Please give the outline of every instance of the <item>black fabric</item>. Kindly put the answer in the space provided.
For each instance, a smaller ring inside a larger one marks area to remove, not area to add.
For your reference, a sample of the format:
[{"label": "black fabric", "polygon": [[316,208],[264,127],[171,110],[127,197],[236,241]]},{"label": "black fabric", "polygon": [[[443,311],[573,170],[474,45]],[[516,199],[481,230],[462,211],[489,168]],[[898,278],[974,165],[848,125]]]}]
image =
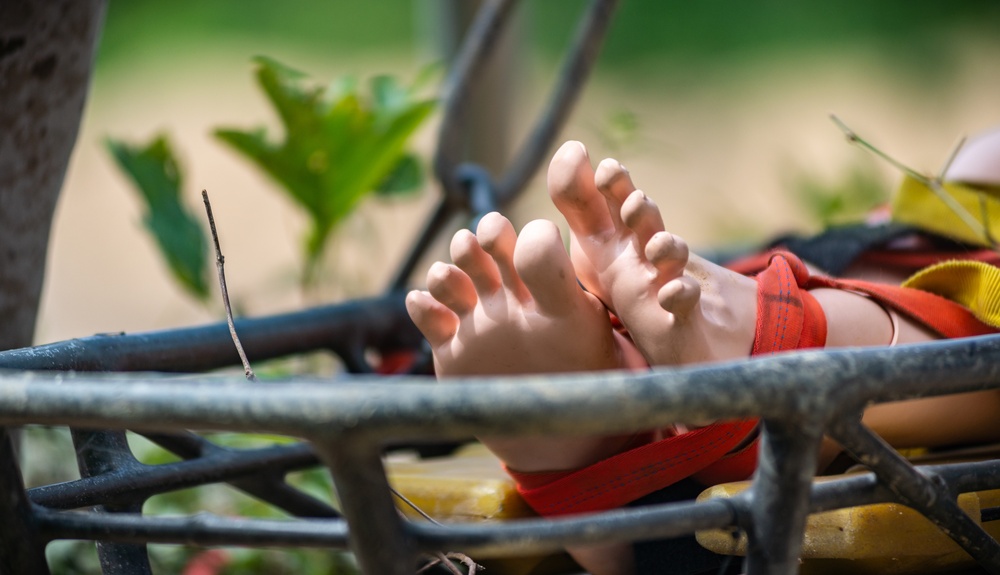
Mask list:
[{"label": "black fabric", "polygon": [[[742,558],[716,554],[700,546],[693,535],[672,539],[638,542],[633,545],[636,568],[636,573],[666,575],[727,575],[741,572]],[[691,479],[686,479],[631,503],[626,507],[637,507],[658,504],[693,500],[704,490],[704,486]]]},{"label": "black fabric", "polygon": [[885,244],[892,240],[916,232],[914,228],[894,223],[887,223],[879,225],[856,224],[831,228],[817,235],[809,237],[791,236],[782,237],[771,243],[771,247],[782,247],[800,258],[816,266],[833,276],[841,276],[852,263],[865,251]]}]

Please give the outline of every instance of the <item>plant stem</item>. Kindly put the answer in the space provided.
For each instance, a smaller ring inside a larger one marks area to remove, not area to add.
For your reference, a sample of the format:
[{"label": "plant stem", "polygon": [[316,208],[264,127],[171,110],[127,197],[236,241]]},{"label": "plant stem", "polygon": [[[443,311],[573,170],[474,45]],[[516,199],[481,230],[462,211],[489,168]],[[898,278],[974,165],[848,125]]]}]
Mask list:
[{"label": "plant stem", "polygon": [[[935,177],[929,177],[914,170],[890,156],[859,136],[851,129],[835,114],[831,114],[830,118],[844,133],[850,143],[858,145],[886,161],[910,177],[922,183],[928,188],[971,229],[980,236],[994,249],[998,247],[984,223],[979,221],[971,214],[944,188],[942,180],[945,173],[964,144],[964,138],[954,147],[939,176]],[[983,197],[981,199],[981,212],[985,213]]]},{"label": "plant stem", "polygon": [[256,377],[244,351],[235,328],[224,272],[224,257],[221,251],[220,243],[207,190],[203,190],[202,194],[213,239],[216,253],[216,265],[218,272],[221,291],[230,333],[244,368],[246,378],[251,381],[257,382]]}]

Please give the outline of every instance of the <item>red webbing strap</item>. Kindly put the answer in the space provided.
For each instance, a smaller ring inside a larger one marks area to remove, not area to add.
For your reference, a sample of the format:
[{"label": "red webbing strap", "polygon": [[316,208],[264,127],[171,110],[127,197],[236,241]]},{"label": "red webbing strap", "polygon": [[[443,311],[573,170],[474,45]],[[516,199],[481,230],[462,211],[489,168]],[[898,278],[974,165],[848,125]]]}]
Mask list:
[{"label": "red webbing strap", "polygon": [[[562,473],[531,474],[507,470],[518,483],[518,491],[529,505],[541,515],[548,516],[597,511],[620,507],[643,496],[661,489],[689,476],[721,458],[740,443],[757,425],[753,420],[731,423],[718,423],[660,440],[619,454],[577,471]],[[552,480],[541,485],[547,478]]]},{"label": "red webbing strap", "polygon": [[[691,476],[708,484],[748,478],[756,466],[757,440],[731,454],[757,426],[755,419],[731,422],[720,422],[634,448],[576,471],[541,473],[522,473],[508,469],[525,501],[539,514],[547,516],[598,511],[619,507]],[[822,311],[814,298],[798,287],[809,278],[804,265],[792,256],[779,254],[772,258],[770,266],[758,276],[758,319],[753,354],[760,355],[805,347],[821,347],[825,343],[826,325]]]},{"label": "red webbing strap", "polygon": [[811,278],[808,283],[808,288],[823,287],[857,291],[868,295],[881,304],[896,310],[929,328],[945,338],[960,338],[998,333],[996,329],[980,321],[964,306],[941,296],[923,290],[857,280],[842,280],[816,276]]},{"label": "red webbing strap", "polygon": [[[806,266],[794,255],[777,251],[771,255],[764,271],[757,275],[758,291],[756,333],[751,356],[760,356],[785,351],[825,347],[827,328],[825,315],[819,303],[809,292],[802,288],[811,279]],[[737,451],[730,453],[692,476],[706,486],[746,479],[754,472],[757,463],[758,437]]]}]

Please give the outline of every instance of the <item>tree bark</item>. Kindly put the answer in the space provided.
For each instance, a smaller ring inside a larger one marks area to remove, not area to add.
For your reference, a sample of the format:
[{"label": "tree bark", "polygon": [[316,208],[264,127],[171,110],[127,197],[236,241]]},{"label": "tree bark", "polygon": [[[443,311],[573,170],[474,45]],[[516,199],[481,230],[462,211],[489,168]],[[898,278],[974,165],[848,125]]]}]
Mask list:
[{"label": "tree bark", "polygon": [[98,38],[106,7],[106,0],[3,0],[0,4],[0,350],[32,345],[44,275],[49,234],[56,204],[79,128],[90,80]]}]

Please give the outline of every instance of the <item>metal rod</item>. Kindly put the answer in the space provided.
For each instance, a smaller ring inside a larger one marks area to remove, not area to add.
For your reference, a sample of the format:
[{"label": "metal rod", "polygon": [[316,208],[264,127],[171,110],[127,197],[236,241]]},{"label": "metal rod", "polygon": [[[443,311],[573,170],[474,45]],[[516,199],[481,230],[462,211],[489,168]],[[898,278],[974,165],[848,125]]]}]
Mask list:
[{"label": "metal rod", "polygon": [[[131,334],[104,334],[34,347],[0,352],[0,368],[33,370],[197,372],[240,364],[225,321],[204,326]],[[406,314],[403,293],[390,293],[385,296],[266,317],[237,319],[235,323],[249,356],[258,361],[321,349],[330,349],[339,353],[347,353],[358,347],[370,346],[385,350],[419,348],[422,338]]]},{"label": "metal rod", "polygon": [[1000,544],[984,531],[980,525],[961,510],[947,482],[932,479],[921,474],[883,440],[858,422],[836,422],[830,430],[833,437],[858,460],[871,468],[888,489],[897,495],[903,503],[918,510],[958,544],[984,568],[995,574],[1000,573]]},{"label": "metal rod", "polygon": [[0,517],[3,521],[3,535],[0,539],[0,565],[6,573],[35,573],[47,575],[49,571],[44,552],[44,544],[39,536],[37,522],[26,494],[18,460],[15,454],[10,430],[5,427],[0,427],[0,472]]},{"label": "metal rod", "polygon": [[206,513],[182,517],[146,517],[123,515],[106,515],[89,512],[66,512],[40,508],[37,513],[39,530],[49,539],[80,539],[85,540],[102,539],[130,543],[161,543],[206,546],[252,546],[348,548],[347,524],[341,519],[300,519],[293,521],[220,517]]},{"label": "metal rod", "polygon": [[799,559],[808,511],[813,476],[816,468],[822,429],[821,421],[807,417],[790,421],[763,420],[758,465],[751,488],[749,510],[752,521],[741,525],[747,532],[749,539],[746,566],[748,575],[794,575],[798,573]]},{"label": "metal rod", "polygon": [[417,265],[438,236],[442,233],[450,219],[461,210],[462,206],[456,205],[445,198],[440,201],[432,214],[430,219],[418,236],[398,270],[389,283],[389,292],[402,291],[406,289]]},{"label": "metal rod", "polygon": [[464,207],[467,201],[464,192],[457,179],[456,168],[462,160],[462,134],[469,92],[485,62],[491,48],[502,31],[516,4],[516,0],[491,0],[482,6],[471,24],[445,84],[443,102],[443,117],[439,128],[437,140],[438,144],[433,162],[435,175],[442,187],[447,202]]},{"label": "metal rod", "polygon": [[113,504],[144,499],[157,494],[213,483],[227,481],[244,491],[294,515],[304,517],[338,517],[336,511],[326,503],[293,489],[293,493],[285,492],[279,488],[287,485],[277,479],[258,486],[250,476],[264,472],[268,478],[274,475],[280,476],[289,471],[314,467],[319,464],[319,460],[308,444],[277,446],[244,451],[236,451],[224,449],[187,461],[152,466],[140,464],[138,468],[105,473],[82,479],[34,488],[27,492],[33,503],[55,509],[71,509],[102,504]]},{"label": "metal rod", "polygon": [[566,58],[555,88],[544,110],[537,120],[533,131],[521,147],[519,153],[498,181],[498,197],[501,204],[505,206],[515,199],[541,165],[547,160],[554,140],[569,116],[596,61],[618,0],[592,0],[578,27],[571,50]]},{"label": "metal rod", "polygon": [[[72,436],[75,447],[80,475],[84,478],[120,473],[128,474],[139,470],[142,466],[135,458],[129,449],[125,432],[120,430],[98,431],[72,429]],[[152,574],[152,571],[145,543],[126,543],[97,540],[96,544],[99,559],[104,575]],[[144,497],[136,497],[117,502],[107,502],[94,506],[94,511],[99,513],[141,515]]]},{"label": "metal rod", "polygon": [[317,445],[318,451],[326,461],[331,471],[343,514],[351,526],[349,536],[352,548],[363,573],[385,575],[411,575],[416,565],[416,545],[411,535],[404,529],[403,520],[395,506],[381,461],[378,446],[361,438],[351,438],[351,441],[325,442]]},{"label": "metal rod", "polygon": [[[361,429],[377,439],[463,439],[476,434],[616,433],[696,420],[764,416],[770,419],[793,418],[806,402],[858,404],[1000,388],[1000,336],[989,336],[890,348],[784,354],[745,362],[635,373],[615,372],[535,376],[458,378],[442,383],[426,377],[343,376],[337,379],[305,378],[254,385],[232,376],[189,376],[182,379],[151,375],[94,375],[74,373],[0,373],[0,424],[70,424],[82,427],[163,430],[204,429],[263,432],[302,437],[321,435],[332,438]],[[811,380],[803,381],[800,374],[808,372]]]},{"label": "metal rod", "polygon": [[[744,496],[732,500],[712,499],[701,502],[685,502],[626,509],[568,518],[515,520],[497,524],[448,524],[440,526],[422,522],[405,523],[407,529],[422,550],[461,549],[470,553],[494,553],[498,555],[513,555],[554,550],[571,543],[605,541],[632,541],[675,537],[703,530],[736,525],[738,515],[749,513],[749,504]],[[344,520],[272,520],[219,517],[205,513],[187,517],[98,516],[92,513],[69,513],[39,507],[36,515],[40,533],[47,539],[90,539],[98,537],[113,541],[213,545],[252,545],[286,547],[317,547],[348,548],[347,525]],[[810,507],[812,513],[853,506],[896,501],[896,496],[881,484],[872,472],[813,484]],[[1000,488],[1000,460],[921,467],[921,473],[946,480],[953,489],[971,479],[970,488],[977,490]]]}]

